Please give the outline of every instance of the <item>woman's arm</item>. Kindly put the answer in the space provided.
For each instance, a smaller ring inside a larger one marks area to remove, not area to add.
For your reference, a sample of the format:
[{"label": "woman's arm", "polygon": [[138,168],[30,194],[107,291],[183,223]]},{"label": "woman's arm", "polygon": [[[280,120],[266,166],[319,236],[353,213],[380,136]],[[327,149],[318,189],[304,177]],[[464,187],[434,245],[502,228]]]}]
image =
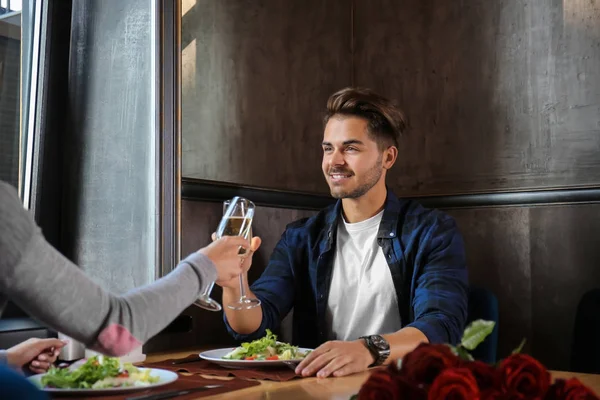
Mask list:
[{"label": "woman's arm", "polygon": [[[183,261],[169,274],[153,283],[119,296],[107,292],[85,275],[83,271],[63,256],[46,241],[28,211],[24,209],[13,188],[0,181],[0,293],[17,304],[29,314],[48,326],[69,336],[100,352],[110,355],[124,355],[140,345],[163,329],[197,298],[206,285],[217,279],[217,270],[209,257],[199,252],[193,254]],[[238,246],[232,246],[232,260],[236,259]]]}]

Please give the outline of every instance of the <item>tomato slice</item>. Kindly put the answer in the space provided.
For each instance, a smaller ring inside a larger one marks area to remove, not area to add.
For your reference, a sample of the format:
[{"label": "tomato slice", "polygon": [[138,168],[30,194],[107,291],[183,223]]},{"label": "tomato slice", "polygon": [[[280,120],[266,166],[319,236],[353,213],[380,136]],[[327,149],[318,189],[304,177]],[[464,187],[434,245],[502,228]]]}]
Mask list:
[{"label": "tomato slice", "polygon": [[254,360],[258,357],[254,356],[250,356],[252,357],[246,357],[243,359],[248,360]]},{"label": "tomato slice", "polygon": [[129,376],[128,370],[127,372],[126,370],[122,372],[116,377],[121,378],[128,378]]},{"label": "tomato slice", "polygon": [[273,355],[275,356],[271,356],[267,358],[265,359],[267,360],[279,360],[279,359],[278,355]]}]

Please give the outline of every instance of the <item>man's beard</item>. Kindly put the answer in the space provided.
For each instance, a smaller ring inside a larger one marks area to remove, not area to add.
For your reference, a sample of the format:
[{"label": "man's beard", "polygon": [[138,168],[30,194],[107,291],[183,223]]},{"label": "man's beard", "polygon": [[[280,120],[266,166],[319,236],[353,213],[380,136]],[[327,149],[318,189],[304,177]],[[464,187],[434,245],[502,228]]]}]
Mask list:
[{"label": "man's beard", "polygon": [[[354,190],[345,191],[340,187],[333,186],[331,189],[331,194],[333,198],[340,199],[346,198],[355,199],[361,197],[367,193],[372,188],[378,183],[382,175],[382,157],[380,157],[372,168],[371,168],[365,173],[364,177],[358,186]],[[347,170],[332,169],[329,173],[330,174],[334,172],[341,173],[353,173]]]}]

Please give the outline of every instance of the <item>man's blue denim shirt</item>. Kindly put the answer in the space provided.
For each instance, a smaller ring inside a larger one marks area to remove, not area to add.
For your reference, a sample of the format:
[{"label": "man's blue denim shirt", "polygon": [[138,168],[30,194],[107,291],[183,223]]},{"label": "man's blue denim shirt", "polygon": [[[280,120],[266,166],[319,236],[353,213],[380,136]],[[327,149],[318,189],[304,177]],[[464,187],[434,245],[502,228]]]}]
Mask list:
[{"label": "man's blue denim shirt", "polygon": [[[377,240],[387,260],[395,288],[403,328],[409,326],[419,329],[428,339],[430,343],[459,343],[465,326],[468,306],[468,279],[463,240],[453,218],[438,210],[426,209],[415,201],[399,199],[388,189],[384,212],[377,236]],[[338,222],[341,215],[341,200],[312,217],[300,220],[289,224],[275,248],[263,274],[251,287],[252,292],[262,301],[263,318],[260,327],[250,335],[240,335],[233,331],[225,319],[227,329],[240,342],[263,337],[267,328],[277,332],[284,317],[293,309],[293,344],[313,349],[328,340],[326,322],[327,301],[333,266]],[[383,332],[369,332],[366,334],[379,334]]]}]

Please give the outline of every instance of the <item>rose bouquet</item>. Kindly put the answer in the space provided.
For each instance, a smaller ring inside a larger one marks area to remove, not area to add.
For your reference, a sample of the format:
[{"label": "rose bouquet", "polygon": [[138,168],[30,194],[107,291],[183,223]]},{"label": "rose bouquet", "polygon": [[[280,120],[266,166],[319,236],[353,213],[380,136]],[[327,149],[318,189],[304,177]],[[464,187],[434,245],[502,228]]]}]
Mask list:
[{"label": "rose bouquet", "polygon": [[552,383],[550,374],[546,368],[533,357],[520,353],[524,342],[509,356],[493,366],[480,361],[475,361],[469,352],[475,349],[494,329],[494,321],[474,321],[466,330],[459,345],[453,346],[442,344],[421,344],[401,360],[385,368],[376,369],[370,376],[353,399],[363,400],[410,399],[422,400],[441,399],[511,399],[569,400],[582,399],[599,399],[594,393],[575,378],[567,380],[559,379]]}]

